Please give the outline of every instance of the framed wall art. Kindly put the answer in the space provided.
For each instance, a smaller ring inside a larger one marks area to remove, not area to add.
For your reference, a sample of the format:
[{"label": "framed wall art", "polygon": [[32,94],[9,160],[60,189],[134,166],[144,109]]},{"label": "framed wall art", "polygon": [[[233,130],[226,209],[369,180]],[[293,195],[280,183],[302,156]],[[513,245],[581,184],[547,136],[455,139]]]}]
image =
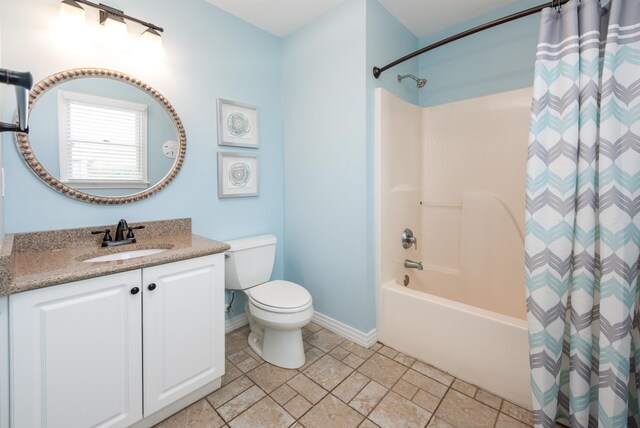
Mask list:
[{"label": "framed wall art", "polygon": [[225,146],[235,146],[257,148],[259,144],[258,112],[256,107],[232,101],[218,98],[217,102],[218,120],[218,144]]},{"label": "framed wall art", "polygon": [[225,152],[218,152],[218,198],[228,198],[258,196],[259,192],[259,183],[258,160],[257,155]]}]

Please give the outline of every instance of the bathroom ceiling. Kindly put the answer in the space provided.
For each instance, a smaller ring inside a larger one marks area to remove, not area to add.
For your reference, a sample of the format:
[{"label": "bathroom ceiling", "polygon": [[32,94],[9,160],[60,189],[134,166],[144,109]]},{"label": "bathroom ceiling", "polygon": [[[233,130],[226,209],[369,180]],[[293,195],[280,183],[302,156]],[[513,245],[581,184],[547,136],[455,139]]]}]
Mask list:
[{"label": "bathroom ceiling", "polygon": [[[452,26],[472,19],[506,5],[513,3],[519,0],[379,0],[382,5],[415,35],[420,38]],[[260,28],[277,36],[282,37],[298,29],[346,1],[347,0],[206,0],[210,3]]]},{"label": "bathroom ceiling", "polygon": [[346,1],[347,0],[207,0],[208,2],[233,15],[279,37],[283,37],[310,22]]},{"label": "bathroom ceiling", "polygon": [[507,5],[518,2],[517,0],[400,0],[378,0],[383,6],[417,37],[421,38],[445,29],[449,27],[475,18]]}]

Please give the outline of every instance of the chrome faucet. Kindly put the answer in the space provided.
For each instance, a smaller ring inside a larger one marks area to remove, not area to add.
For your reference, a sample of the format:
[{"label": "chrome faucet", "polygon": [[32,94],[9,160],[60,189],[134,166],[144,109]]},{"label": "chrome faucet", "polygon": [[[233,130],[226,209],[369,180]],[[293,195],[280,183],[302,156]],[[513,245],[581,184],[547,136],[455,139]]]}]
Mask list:
[{"label": "chrome faucet", "polygon": [[412,245],[415,245],[415,249],[417,250],[417,239],[414,235],[411,229],[407,228],[405,228],[402,235],[401,239],[403,248],[405,249],[409,249]]},{"label": "chrome faucet", "polygon": [[418,262],[407,259],[405,259],[404,263],[404,267],[407,268],[412,269],[416,269],[421,271],[423,270],[423,266],[421,262]]},{"label": "chrome faucet", "polygon": [[[121,219],[118,223],[116,227],[115,239],[111,238],[110,229],[100,230],[90,232],[93,234],[104,234],[102,242],[102,247],[109,247],[122,245],[135,243],[136,239],[132,230],[142,229],[146,227],[142,225],[134,227],[130,227],[125,219]],[[125,231],[127,231],[126,238],[125,235]]]}]

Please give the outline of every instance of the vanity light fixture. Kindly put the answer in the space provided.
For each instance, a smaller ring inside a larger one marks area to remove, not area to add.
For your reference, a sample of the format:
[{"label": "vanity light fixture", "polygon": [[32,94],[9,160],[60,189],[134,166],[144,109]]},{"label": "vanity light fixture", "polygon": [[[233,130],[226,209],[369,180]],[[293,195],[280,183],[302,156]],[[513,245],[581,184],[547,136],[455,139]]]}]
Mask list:
[{"label": "vanity light fixture", "polygon": [[60,6],[59,17],[64,21],[63,25],[67,26],[71,26],[77,28],[85,25],[86,21],[85,12],[78,2],[74,0],[63,0]]},{"label": "vanity light fixture", "polygon": [[127,27],[121,11],[108,7],[108,10],[99,10],[100,23],[104,28],[103,36],[105,40],[119,46],[125,46],[127,39]]},{"label": "vanity light fixture", "polygon": [[107,37],[119,40],[125,39],[127,34],[126,23],[127,20],[137,23],[148,28],[141,34],[141,39],[147,46],[152,45],[154,50],[162,52],[162,41],[161,34],[164,30],[160,27],[148,22],[143,21],[134,17],[127,15],[122,11],[101,3],[97,4],[87,0],[62,0],[60,7],[60,17],[68,22],[73,21],[74,23],[85,22],[85,13],[84,9],[80,4],[85,5],[99,10],[100,22],[108,33]]},{"label": "vanity light fixture", "polygon": [[142,33],[140,41],[143,50],[153,55],[162,56],[164,52],[161,35],[157,31],[152,28],[148,28]]}]

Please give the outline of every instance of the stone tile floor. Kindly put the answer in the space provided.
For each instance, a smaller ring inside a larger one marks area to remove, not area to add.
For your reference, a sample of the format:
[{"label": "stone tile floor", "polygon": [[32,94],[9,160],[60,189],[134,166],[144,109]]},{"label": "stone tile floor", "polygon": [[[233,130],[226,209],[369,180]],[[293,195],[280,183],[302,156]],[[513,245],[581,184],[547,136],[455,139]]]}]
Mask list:
[{"label": "stone tile floor", "polygon": [[367,349],[311,322],[303,331],[306,354],[306,364],[298,370],[283,369],[265,362],[247,346],[248,326],[226,335],[226,372],[220,389],[158,424],[155,428],[207,428],[304,427],[309,428],[390,427],[479,427],[514,428],[532,426],[532,415],[529,411],[458,379],[434,367],[416,360],[380,343]]}]

